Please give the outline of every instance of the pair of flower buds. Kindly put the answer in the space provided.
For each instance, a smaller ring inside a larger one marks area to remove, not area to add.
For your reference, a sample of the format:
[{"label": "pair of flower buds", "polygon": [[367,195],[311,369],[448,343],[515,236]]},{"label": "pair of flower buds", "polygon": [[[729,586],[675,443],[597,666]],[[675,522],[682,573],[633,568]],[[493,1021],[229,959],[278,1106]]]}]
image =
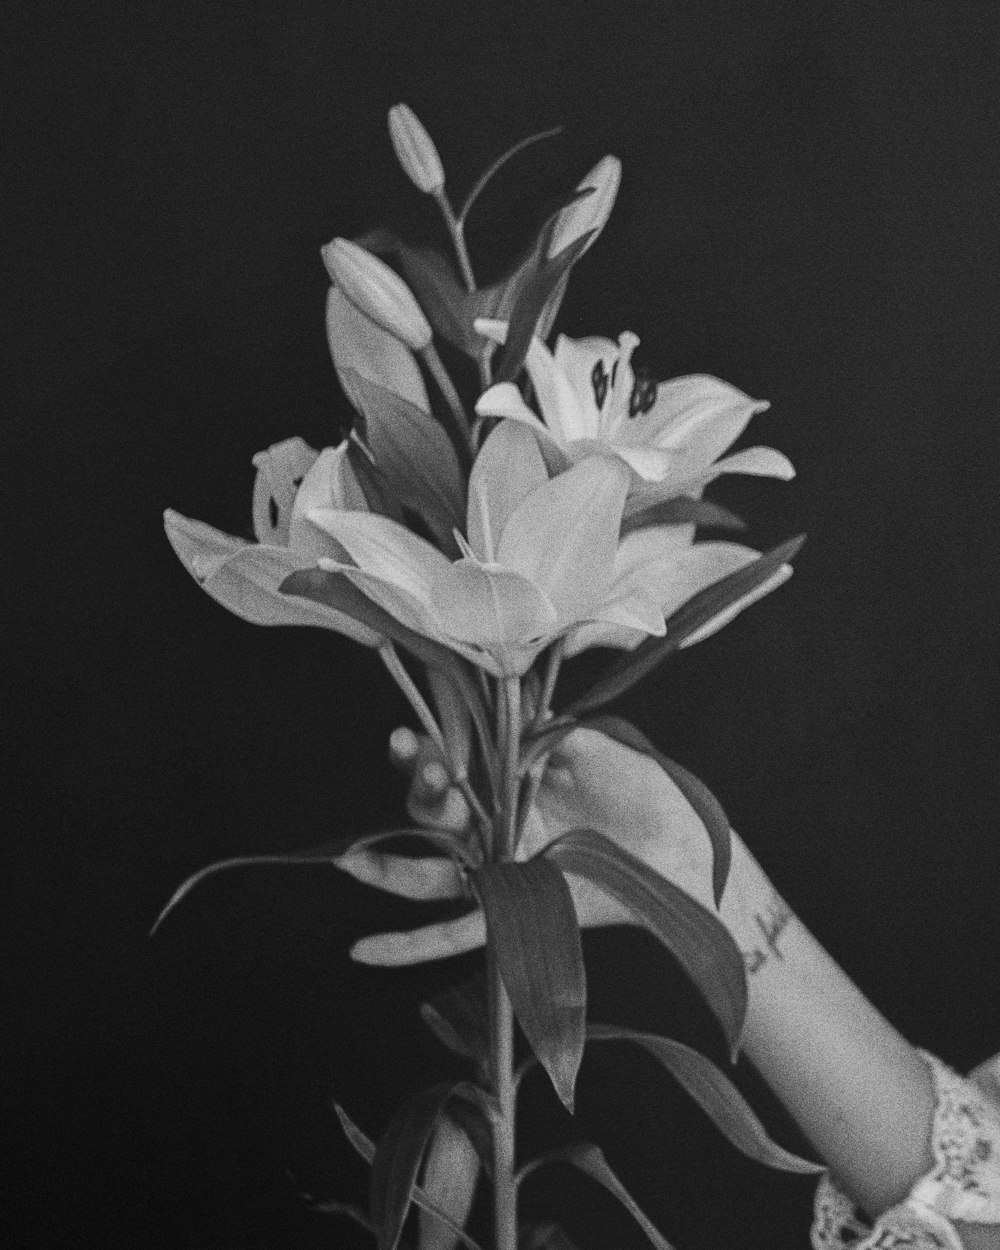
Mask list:
[{"label": "pair of flower buds", "polygon": [[[415,352],[423,352],[432,342],[432,327],[406,283],[395,271],[365,248],[344,238],[336,238],[321,251],[330,277],[357,308]],[[546,259],[554,258],[585,235],[590,235],[583,251],[591,246],[607,221],[613,207],[621,178],[621,162],[608,154],[590,171],[577,187],[577,197],[560,212],[549,240]],[[396,104],[389,112],[389,134],[400,164],[416,188],[440,201],[447,216],[453,211],[444,198],[445,178],[443,165],[434,142],[412,110],[406,104]]]}]

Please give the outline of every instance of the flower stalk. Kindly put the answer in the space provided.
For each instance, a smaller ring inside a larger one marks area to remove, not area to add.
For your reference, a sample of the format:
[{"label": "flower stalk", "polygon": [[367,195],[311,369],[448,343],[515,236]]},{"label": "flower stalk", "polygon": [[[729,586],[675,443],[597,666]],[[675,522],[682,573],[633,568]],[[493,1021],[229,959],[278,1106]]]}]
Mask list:
[{"label": "flower stalk", "polygon": [[[517,1250],[517,1189],[514,1168],[515,1156],[516,1085],[514,1075],[514,1018],[511,1002],[501,976],[495,951],[490,944],[487,957],[488,969],[490,1043],[492,1078],[499,1111],[492,1124],[494,1155],[494,1206],[496,1250]],[[518,828],[520,778],[518,767],[521,724],[521,684],[518,676],[504,679],[498,705],[498,738],[503,760],[503,800],[497,815],[496,859],[513,860]]]}]

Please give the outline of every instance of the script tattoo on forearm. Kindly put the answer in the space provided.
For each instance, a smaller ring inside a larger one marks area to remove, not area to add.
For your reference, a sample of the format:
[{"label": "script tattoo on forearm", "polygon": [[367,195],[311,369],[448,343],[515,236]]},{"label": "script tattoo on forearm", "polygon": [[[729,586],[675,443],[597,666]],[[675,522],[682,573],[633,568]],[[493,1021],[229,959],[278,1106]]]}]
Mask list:
[{"label": "script tattoo on forearm", "polygon": [[751,977],[767,963],[784,958],[779,945],[779,939],[791,919],[792,912],[783,901],[777,899],[762,913],[757,911],[754,918],[761,935],[761,942],[742,952],[747,974]]}]

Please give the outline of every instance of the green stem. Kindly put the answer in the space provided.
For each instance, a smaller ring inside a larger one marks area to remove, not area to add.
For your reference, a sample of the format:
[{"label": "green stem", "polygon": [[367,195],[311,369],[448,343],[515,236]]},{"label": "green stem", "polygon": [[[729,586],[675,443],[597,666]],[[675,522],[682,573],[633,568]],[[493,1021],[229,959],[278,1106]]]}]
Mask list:
[{"label": "green stem", "polygon": [[521,725],[521,702],[520,679],[516,677],[504,678],[503,689],[506,714],[502,744],[503,754],[503,781],[504,791],[499,844],[501,852],[500,858],[513,859],[516,843],[520,778],[519,765]]},{"label": "green stem", "polygon": [[471,457],[475,456],[475,448],[472,441],[468,420],[460,397],[432,342],[422,350],[421,354],[445,401],[457,435],[459,447]]},{"label": "green stem", "polygon": [[[458,219],[443,188],[436,193],[435,197],[443,216],[453,244],[463,281],[469,294],[474,294],[477,289],[476,283],[464,234],[464,215]],[[485,391],[492,383],[492,373],[490,360],[492,349],[491,345],[485,343],[477,359],[481,390]]]},{"label": "green stem", "polygon": [[446,193],[442,187],[434,197],[441,211],[451,238],[465,286],[470,294],[476,292],[476,284],[464,235],[464,221],[457,218]]},{"label": "green stem", "polygon": [[424,729],[439,752],[444,763],[453,771],[453,763],[449,755],[442,732],[429,706],[402,663],[392,643],[387,641],[379,647],[380,658],[411,705]]},{"label": "green stem", "polygon": [[[493,1082],[499,1113],[493,1122],[495,1250],[517,1250],[517,1188],[514,1171],[515,1147],[516,1086],[514,1079],[514,1017],[510,1000],[502,980],[494,949],[490,946],[487,951],[491,1064]],[[500,861],[513,858],[518,816],[521,690],[518,676],[503,679],[502,697],[498,698],[498,736],[502,757],[503,796],[497,818],[496,856]]]}]

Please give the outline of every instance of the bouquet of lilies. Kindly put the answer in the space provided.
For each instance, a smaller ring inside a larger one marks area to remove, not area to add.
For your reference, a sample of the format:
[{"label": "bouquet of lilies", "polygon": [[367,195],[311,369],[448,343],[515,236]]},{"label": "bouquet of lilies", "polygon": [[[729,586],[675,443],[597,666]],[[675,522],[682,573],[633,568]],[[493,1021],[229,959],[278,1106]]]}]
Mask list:
[{"label": "bouquet of lilies", "polygon": [[[735,1057],[746,1007],[744,959],[716,915],[595,827],[573,828],[540,849],[525,834],[551,755],[576,727],[589,727],[656,760],[700,818],[712,849],[716,908],[728,875],[730,830],[720,804],[699,780],[660,753],[630,724],[601,710],[669,655],[706,638],[787,578],[799,539],[763,553],[733,541],[701,540],[699,529],[740,529],[740,518],[703,496],[707,484],[726,472],[790,479],[789,460],[769,446],[723,454],[766,405],[715,377],[697,375],[658,382],[632,362],[637,336],[548,340],[572,269],[600,234],[613,207],[622,170],[618,159],[606,156],[550,214],[529,249],[492,286],[477,285],[465,240],[467,218],[485,184],[513,154],[552,131],[517,144],[486,171],[456,212],[435,144],[407,105],[389,111],[389,134],[405,174],[440,206],[454,258],[380,230],[353,242],[339,237],[321,250],[331,281],[325,317],[334,368],[357,417],[348,438],[318,452],[294,436],[254,456],[253,544],[168,511],[167,537],[196,582],[226,609],[255,624],[314,626],[343,634],[376,653],[403,693],[468,814],[463,828],[429,824],[371,834],[263,863],[303,858],[336,863],[394,838],[420,839],[486,929],[485,973],[424,1007],[424,1021],[467,1066],[466,1075],[415,1093],[374,1141],[338,1106],[344,1133],[372,1167],[368,1209],[333,1203],[371,1229],[381,1250],[396,1250],[414,1204],[420,1250],[478,1246],[466,1228],[479,1181],[492,1182],[495,1250],[570,1246],[557,1226],[519,1223],[518,1189],[543,1163],[569,1162],[612,1191],[658,1247],[668,1247],[593,1144],[579,1144],[523,1163],[515,1154],[515,1108],[523,1073],[539,1063],[569,1110],[585,1042],[629,1041],[651,1053],[739,1148],[757,1160],[788,1170],[814,1170],[775,1144],[725,1074],[702,1054],[669,1038],[587,1022],[585,969],[569,879],[598,887],[666,946],[702,993]],[[552,704],[563,661],[593,647],[608,657],[594,685],[556,712]],[[213,864],[181,885],[163,915],[208,874],[249,860]]]}]

